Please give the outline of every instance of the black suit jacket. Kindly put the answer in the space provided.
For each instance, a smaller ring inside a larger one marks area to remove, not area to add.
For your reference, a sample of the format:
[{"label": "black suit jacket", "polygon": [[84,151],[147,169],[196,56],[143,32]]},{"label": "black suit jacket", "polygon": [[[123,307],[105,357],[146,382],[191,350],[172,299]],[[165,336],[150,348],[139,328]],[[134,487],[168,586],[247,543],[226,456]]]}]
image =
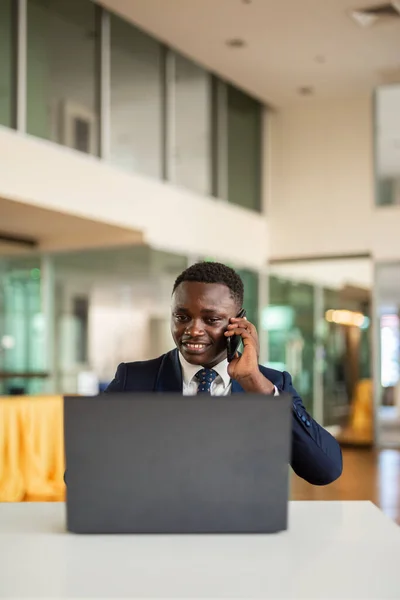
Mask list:
[{"label": "black suit jacket", "polygon": [[[342,474],[342,455],[339,443],[307,413],[301,399],[292,384],[291,376],[286,372],[281,372],[258,365],[260,370],[264,376],[276,386],[279,391],[291,394],[293,398],[292,442],[291,465],[295,473],[310,483],[316,485],[326,485],[337,479]],[[177,350],[175,349],[155,359],[141,362],[123,363],[119,365],[114,379],[104,393],[125,392],[182,392],[183,381],[181,367]],[[231,393],[245,393],[238,382],[233,379]]]}]

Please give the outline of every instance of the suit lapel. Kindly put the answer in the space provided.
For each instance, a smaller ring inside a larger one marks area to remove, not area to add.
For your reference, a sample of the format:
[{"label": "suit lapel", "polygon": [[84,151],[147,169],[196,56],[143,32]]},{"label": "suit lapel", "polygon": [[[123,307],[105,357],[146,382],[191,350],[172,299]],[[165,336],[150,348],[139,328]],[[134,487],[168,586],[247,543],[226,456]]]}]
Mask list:
[{"label": "suit lapel", "polygon": [[155,386],[155,391],[166,392],[177,392],[182,393],[182,373],[177,348],[167,353],[164,357],[160,366]]},{"label": "suit lapel", "polygon": [[231,393],[233,394],[240,393],[244,393],[244,390],[236,380],[232,380]]}]

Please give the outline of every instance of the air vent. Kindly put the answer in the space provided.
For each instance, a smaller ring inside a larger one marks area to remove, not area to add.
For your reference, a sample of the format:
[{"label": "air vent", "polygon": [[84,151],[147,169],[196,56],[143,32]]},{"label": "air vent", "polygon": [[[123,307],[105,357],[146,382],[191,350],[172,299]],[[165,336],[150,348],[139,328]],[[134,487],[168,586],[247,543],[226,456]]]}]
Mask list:
[{"label": "air vent", "polygon": [[372,25],[379,21],[386,21],[396,19],[400,19],[400,1],[393,1],[388,3],[368,7],[351,11],[351,16],[357,24],[363,27],[367,27]]}]

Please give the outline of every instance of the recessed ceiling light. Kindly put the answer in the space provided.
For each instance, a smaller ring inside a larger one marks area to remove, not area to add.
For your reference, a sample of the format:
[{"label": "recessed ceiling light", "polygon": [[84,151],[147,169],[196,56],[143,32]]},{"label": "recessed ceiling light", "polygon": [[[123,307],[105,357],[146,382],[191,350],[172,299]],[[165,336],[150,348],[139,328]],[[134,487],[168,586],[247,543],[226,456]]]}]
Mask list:
[{"label": "recessed ceiling light", "polygon": [[351,16],[356,23],[362,27],[368,27],[374,24],[378,20],[378,16],[373,14],[371,14],[361,11],[356,11],[356,10],[351,12]]},{"label": "recessed ceiling light", "polygon": [[314,88],[311,86],[300,86],[302,87],[298,88],[298,93],[303,96],[309,96],[313,95],[314,91]]},{"label": "recessed ceiling light", "polygon": [[246,46],[246,42],[243,39],[239,38],[233,38],[228,40],[227,39],[226,45],[232,48],[242,48]]}]

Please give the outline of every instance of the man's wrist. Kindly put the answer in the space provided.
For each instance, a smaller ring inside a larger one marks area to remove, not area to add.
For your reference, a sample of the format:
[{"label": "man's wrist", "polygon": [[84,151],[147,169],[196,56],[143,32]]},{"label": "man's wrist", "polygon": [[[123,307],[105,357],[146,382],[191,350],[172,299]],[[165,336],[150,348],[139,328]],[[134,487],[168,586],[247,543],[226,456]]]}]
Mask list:
[{"label": "man's wrist", "polygon": [[253,393],[258,393],[268,395],[274,395],[276,390],[275,386],[258,370],[258,371],[244,378],[240,383],[243,388],[246,392]]}]

